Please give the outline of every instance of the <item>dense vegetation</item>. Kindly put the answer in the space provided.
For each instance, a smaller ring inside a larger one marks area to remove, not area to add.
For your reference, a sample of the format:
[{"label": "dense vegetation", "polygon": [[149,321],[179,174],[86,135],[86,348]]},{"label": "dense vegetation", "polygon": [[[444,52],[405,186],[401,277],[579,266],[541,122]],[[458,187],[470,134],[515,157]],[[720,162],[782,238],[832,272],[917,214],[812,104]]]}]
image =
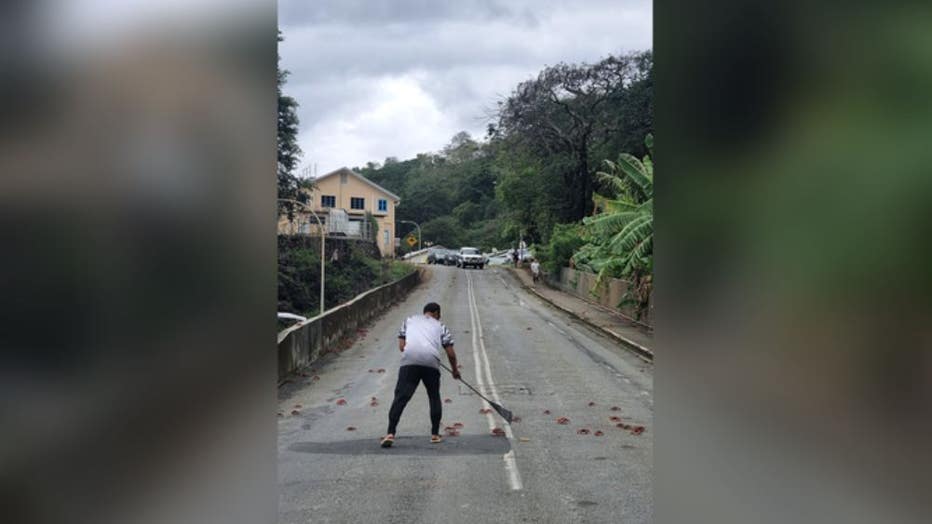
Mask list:
[{"label": "dense vegetation", "polygon": [[[641,161],[629,154],[622,153],[616,162],[605,160],[607,171],[597,173],[598,177],[608,189],[611,196],[595,194],[593,200],[598,213],[583,220],[582,236],[588,241],[571,258],[578,267],[598,274],[597,285],[607,276],[623,276],[634,284],[623,302],[636,306],[639,312],[647,306],[652,286],[653,252],[653,160],[646,154]],[[648,150],[652,152],[653,137],[649,134],[645,140]]]},{"label": "dense vegetation", "polygon": [[[652,165],[648,157],[653,123],[653,90],[652,53],[648,51],[608,57],[594,64],[560,64],[546,68],[535,78],[519,84],[498,106],[495,122],[489,125],[487,135],[479,140],[462,131],[440,152],[420,154],[409,160],[389,159],[354,169],[402,197],[396,218],[421,223],[424,241],[451,247],[471,245],[485,249],[513,247],[520,238],[535,246],[539,257],[549,272],[573,262],[604,277],[626,277],[649,286],[652,263]],[[649,170],[650,187],[645,186],[644,170]]]},{"label": "dense vegetation", "polygon": [[[327,241],[325,268],[326,273],[325,298],[327,309],[338,305],[373,287],[396,280],[414,270],[411,265],[397,261],[380,259],[377,247],[372,243],[333,239]],[[295,313],[310,317],[319,314],[320,257],[320,239],[304,235],[279,235],[278,240],[278,311]]]}]

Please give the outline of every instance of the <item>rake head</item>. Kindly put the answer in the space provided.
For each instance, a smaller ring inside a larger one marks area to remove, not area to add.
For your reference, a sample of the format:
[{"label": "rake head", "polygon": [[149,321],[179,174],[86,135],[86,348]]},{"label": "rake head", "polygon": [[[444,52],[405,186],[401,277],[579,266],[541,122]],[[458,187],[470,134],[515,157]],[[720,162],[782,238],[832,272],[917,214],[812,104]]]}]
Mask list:
[{"label": "rake head", "polygon": [[505,420],[510,424],[513,419],[513,413],[509,410],[500,405],[493,402],[490,402],[491,407]]}]

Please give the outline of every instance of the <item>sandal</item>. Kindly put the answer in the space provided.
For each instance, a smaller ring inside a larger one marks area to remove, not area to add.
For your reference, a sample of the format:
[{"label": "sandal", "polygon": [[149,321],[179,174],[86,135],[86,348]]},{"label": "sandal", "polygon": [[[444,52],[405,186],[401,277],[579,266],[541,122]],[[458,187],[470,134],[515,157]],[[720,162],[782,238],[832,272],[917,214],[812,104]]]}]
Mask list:
[{"label": "sandal", "polygon": [[441,436],[439,435],[432,435],[430,441],[432,444],[441,443],[443,440]]},{"label": "sandal", "polygon": [[394,436],[390,434],[384,437],[381,441],[381,447],[384,448],[388,448],[392,446],[394,442]]}]

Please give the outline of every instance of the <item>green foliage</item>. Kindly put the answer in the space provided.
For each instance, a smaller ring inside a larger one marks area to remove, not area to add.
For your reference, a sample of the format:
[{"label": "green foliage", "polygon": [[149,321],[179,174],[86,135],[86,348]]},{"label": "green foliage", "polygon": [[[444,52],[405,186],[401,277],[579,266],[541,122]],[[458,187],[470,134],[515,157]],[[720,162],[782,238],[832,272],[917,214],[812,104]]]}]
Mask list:
[{"label": "green foliage", "polygon": [[548,273],[556,275],[564,267],[568,265],[573,256],[584,244],[583,236],[584,230],[579,223],[573,224],[559,224],[555,225],[547,243],[536,247],[535,252],[537,257],[541,263],[542,268]]},{"label": "green foliage", "polygon": [[422,224],[422,233],[425,239],[430,239],[432,243],[454,248],[460,246],[463,241],[463,232],[462,228],[455,218],[451,216],[441,216]]},{"label": "green foliage", "polygon": [[498,126],[494,129],[500,138],[529,152],[540,164],[556,167],[561,179],[561,184],[541,188],[558,191],[563,204],[557,213],[562,222],[572,222],[582,219],[590,211],[593,188],[593,163],[605,149],[619,143],[626,144],[633,139],[638,140],[652,129],[652,52],[646,52],[607,57],[594,64],[556,64],[541,71],[537,78],[522,82],[499,107]]},{"label": "green foliage", "polygon": [[[413,271],[414,267],[409,264],[397,261],[380,259],[375,244],[351,241],[327,242],[325,295],[326,305],[328,309],[344,302],[371,288],[397,280]],[[320,257],[319,239],[303,235],[287,236],[278,236],[278,310],[312,317],[319,313]]]},{"label": "green foliage", "polygon": [[[647,304],[651,289],[653,262],[653,162],[648,154],[641,161],[629,154],[622,153],[616,162],[606,161],[607,171],[598,173],[599,179],[607,190],[615,194],[611,197],[596,193],[592,198],[599,213],[584,220],[587,241],[574,256],[573,260],[579,268],[597,273],[598,277],[594,289],[607,277],[623,277],[632,282],[633,289],[623,299],[622,304],[636,304],[640,313]],[[653,135],[648,135],[645,141],[646,148],[652,152]]]},{"label": "green foliage", "polygon": [[[494,167],[496,151],[492,144],[476,142],[465,131],[456,134],[440,154],[421,154],[415,158],[403,161],[388,157],[384,164],[370,163],[356,170],[364,176],[399,195],[402,201],[396,210],[396,219],[413,221],[421,224],[423,241],[454,247],[471,243],[478,246],[495,245],[499,232],[496,219],[500,212],[500,204],[495,197],[496,177]],[[404,235],[410,226],[399,226],[398,235]],[[401,248],[402,253],[412,250],[403,244]]]},{"label": "green foliage", "polygon": [[[641,161],[629,154],[622,153],[616,162],[605,161],[608,171],[598,173],[599,180],[616,196],[594,195],[593,199],[599,213],[584,220],[589,236],[589,241],[574,258],[578,266],[598,273],[600,282],[603,277],[632,277],[652,273],[653,221],[653,162],[648,154]],[[649,134],[645,142],[650,147],[653,138]]]}]

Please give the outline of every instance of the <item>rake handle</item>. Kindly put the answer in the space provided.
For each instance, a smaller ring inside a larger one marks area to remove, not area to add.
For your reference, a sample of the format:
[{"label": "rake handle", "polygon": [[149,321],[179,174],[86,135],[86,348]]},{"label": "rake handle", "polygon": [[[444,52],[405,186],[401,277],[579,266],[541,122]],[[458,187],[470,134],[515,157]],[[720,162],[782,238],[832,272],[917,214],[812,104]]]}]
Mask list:
[{"label": "rake handle", "polygon": [[[464,384],[470,389],[487,402],[491,404],[497,404],[486,397],[467,382],[461,378],[457,379]],[[452,374],[452,370],[441,362],[440,362],[438,358],[438,363],[442,368],[446,370]]]}]

